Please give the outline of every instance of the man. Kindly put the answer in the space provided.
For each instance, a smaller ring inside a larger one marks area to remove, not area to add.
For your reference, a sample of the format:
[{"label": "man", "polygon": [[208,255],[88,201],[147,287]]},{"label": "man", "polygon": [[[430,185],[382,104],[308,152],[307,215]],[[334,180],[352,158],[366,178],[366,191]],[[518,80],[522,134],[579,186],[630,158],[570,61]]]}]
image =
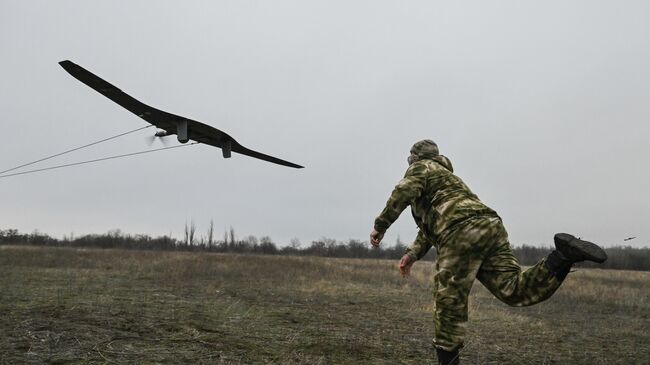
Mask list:
[{"label": "man", "polygon": [[507,234],[497,213],[482,203],[476,195],[454,174],[450,160],[439,154],[438,147],[432,140],[423,140],[415,143],[408,158],[409,166],[404,177],[395,187],[384,209],[374,222],[374,228],[370,235],[372,245],[378,247],[386,231],[409,204],[420,232],[400,261],[399,268],[403,276],[407,276],[413,263],[424,256],[433,245],[437,251],[436,273],[434,279],[434,343],[440,364],[459,364],[459,350],[462,346],[468,314],[468,297],[475,277],[494,295],[510,306],[527,306],[546,300],[557,290],[574,263],[587,260],[602,263],[607,259],[606,253],[598,246],[565,233],[557,233],[554,238],[556,249],[534,266],[522,272],[509,243]]}]

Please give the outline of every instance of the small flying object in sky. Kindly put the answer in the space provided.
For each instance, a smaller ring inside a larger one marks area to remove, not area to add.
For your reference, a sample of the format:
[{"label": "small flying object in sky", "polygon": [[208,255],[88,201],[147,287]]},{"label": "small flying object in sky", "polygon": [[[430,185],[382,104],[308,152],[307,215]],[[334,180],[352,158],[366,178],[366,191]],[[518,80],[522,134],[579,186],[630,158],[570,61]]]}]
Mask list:
[{"label": "small flying object in sky", "polygon": [[637,237],[628,237],[630,238],[625,238],[624,241],[629,241],[634,239]]},{"label": "small flying object in sky", "polygon": [[296,168],[303,168],[303,166],[271,156],[249,149],[239,144],[236,140],[226,133],[206,124],[157,109],[142,103],[96,75],[69,60],[58,62],[63,68],[75,78],[159,129],[155,134],[155,137],[163,137],[171,135],[176,135],[179,142],[184,144],[191,140],[216,147],[221,148],[224,158],[230,158],[233,152],[281,165]]}]

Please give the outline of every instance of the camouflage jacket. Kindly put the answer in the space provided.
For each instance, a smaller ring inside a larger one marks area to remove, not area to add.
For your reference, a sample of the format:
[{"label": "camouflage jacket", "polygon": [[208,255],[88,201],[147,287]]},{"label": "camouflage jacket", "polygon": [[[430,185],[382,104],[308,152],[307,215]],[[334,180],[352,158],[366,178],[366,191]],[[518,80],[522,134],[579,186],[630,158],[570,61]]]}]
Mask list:
[{"label": "camouflage jacket", "polygon": [[453,174],[453,170],[450,160],[444,156],[440,155],[430,159],[425,159],[417,161],[410,165],[406,172],[404,177],[395,187],[384,209],[374,222],[374,229],[380,232],[385,232],[407,206],[411,206],[412,214],[419,229],[417,237],[407,250],[407,254],[416,259],[422,258],[432,246],[436,244],[457,225],[468,219],[479,216],[493,216],[498,217],[497,213],[482,203],[479,199],[465,184],[460,178]]}]

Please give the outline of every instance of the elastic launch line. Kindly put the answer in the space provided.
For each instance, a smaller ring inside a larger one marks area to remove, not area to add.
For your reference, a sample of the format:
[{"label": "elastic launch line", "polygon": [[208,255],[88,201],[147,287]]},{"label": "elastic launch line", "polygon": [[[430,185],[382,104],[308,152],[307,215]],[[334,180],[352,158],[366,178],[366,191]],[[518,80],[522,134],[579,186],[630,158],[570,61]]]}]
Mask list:
[{"label": "elastic launch line", "polygon": [[[20,168],[35,164],[44,161],[72,152],[88,147],[104,142],[138,131],[144,129],[148,128],[154,125],[151,125],[143,127],[123,133],[110,137],[97,141],[91,143],[86,145],[75,148],[56,154],[18,166],[0,172],[0,176],[1,175],[7,172],[16,170]],[[18,174],[5,175],[8,176],[14,176]]]},{"label": "elastic launch line", "polygon": [[109,160],[150,153],[164,150],[185,147],[193,145],[198,144],[198,142],[193,142],[193,143],[156,149],[137,152],[125,154],[90,160],[73,163],[32,170],[0,176],[0,179],[15,176],[45,171],[86,164]]}]

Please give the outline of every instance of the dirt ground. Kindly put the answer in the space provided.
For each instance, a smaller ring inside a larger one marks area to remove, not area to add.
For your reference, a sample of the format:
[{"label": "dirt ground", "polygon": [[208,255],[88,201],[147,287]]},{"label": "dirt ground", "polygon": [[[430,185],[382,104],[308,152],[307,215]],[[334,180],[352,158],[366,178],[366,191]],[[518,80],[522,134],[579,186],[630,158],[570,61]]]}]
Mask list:
[{"label": "dirt ground", "polygon": [[[0,246],[0,364],[144,363],[243,364],[297,363],[306,364],[435,364],[435,356],[431,346],[433,327],[431,319],[433,263],[417,262],[411,279],[400,278],[394,261],[167,252]],[[557,293],[548,301],[528,308],[511,308],[499,302],[477,281],[470,299],[470,322],[461,361],[466,364],[650,364],[650,272],[612,271],[585,269],[572,273]]]}]

